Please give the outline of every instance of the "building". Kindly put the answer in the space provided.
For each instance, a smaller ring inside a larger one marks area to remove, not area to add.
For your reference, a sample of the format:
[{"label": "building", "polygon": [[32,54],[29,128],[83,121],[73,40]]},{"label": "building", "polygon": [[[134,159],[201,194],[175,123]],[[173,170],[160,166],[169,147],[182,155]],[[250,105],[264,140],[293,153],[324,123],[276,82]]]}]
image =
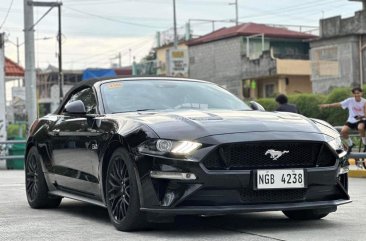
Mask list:
[{"label": "building", "polygon": [[[168,44],[155,48],[156,54],[156,67],[157,69],[156,74],[160,76],[180,76],[177,74],[173,74],[175,73],[171,70],[173,67],[174,60],[172,55],[174,50],[173,43],[168,43]],[[186,67],[180,77],[188,77],[188,46],[186,45],[186,41],[180,41],[180,42],[177,46],[177,50],[182,53],[185,58],[183,58],[185,63]]]},{"label": "building", "polygon": [[5,76],[6,86],[5,90],[6,100],[6,120],[9,122],[22,121],[26,121],[25,98],[24,75],[24,68],[16,63],[10,59],[5,57]]},{"label": "building", "polygon": [[312,89],[314,93],[327,93],[332,87],[343,86],[361,86],[365,83],[366,65],[366,9],[358,12],[352,17],[343,19],[339,16],[329,18],[320,20],[320,37],[310,43],[311,49],[312,73]]},{"label": "building", "polygon": [[[37,94],[39,106],[39,115],[42,116],[46,114],[50,113],[56,110],[60,102],[59,98],[60,94],[59,83],[58,84],[59,78],[58,68],[50,65],[47,69],[43,70],[37,70]],[[82,70],[63,70],[64,80],[63,93],[65,94],[71,87],[77,83],[82,80],[82,76],[83,72]]]},{"label": "building", "polygon": [[224,87],[240,98],[253,98],[271,97],[278,93],[282,93],[289,94],[294,93],[311,92],[312,88],[310,78],[311,71],[309,57],[309,40],[317,37],[307,33],[293,31],[283,27],[274,27],[264,24],[246,23],[237,26],[226,28],[222,28],[204,36],[191,40],[187,43],[189,51],[189,77],[207,80],[211,81]]}]

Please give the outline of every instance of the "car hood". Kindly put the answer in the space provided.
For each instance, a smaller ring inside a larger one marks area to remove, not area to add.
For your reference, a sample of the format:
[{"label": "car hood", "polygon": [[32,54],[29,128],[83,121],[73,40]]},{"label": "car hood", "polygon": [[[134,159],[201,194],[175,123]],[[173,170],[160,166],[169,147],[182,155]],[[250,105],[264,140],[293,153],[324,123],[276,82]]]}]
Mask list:
[{"label": "car hood", "polygon": [[185,110],[187,111],[163,112],[157,113],[147,112],[133,113],[127,115],[122,114],[124,118],[130,118],[150,127],[160,138],[171,139],[180,139],[193,140],[208,136],[235,133],[258,132],[294,132],[321,133],[315,125],[313,121],[299,114],[280,112],[241,111],[236,111],[208,110],[204,111],[198,110]]}]

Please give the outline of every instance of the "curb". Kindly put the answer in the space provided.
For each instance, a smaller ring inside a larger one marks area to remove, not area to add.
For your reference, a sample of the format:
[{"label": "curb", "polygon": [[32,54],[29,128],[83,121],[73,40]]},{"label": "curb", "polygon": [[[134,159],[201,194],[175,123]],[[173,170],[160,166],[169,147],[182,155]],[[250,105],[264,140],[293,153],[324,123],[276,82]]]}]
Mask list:
[{"label": "curb", "polygon": [[[351,177],[362,178],[366,178],[366,170],[364,169],[350,169],[348,173],[348,176]],[[355,167],[355,161],[354,159],[350,159],[348,160],[351,168]]]},{"label": "curb", "polygon": [[366,178],[366,170],[351,170],[348,172],[348,176],[350,177],[361,178]]}]

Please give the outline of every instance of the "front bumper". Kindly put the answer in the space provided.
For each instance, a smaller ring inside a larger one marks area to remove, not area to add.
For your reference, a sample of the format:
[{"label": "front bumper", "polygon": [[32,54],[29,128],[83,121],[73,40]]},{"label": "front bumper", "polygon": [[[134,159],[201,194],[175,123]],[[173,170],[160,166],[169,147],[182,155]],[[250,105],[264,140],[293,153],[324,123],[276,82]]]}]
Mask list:
[{"label": "front bumper", "polygon": [[[145,156],[143,162],[139,162],[142,166],[137,168],[140,179],[139,185],[141,210],[147,212],[173,214],[224,214],[240,212],[252,212],[322,208],[336,208],[336,206],[351,202],[350,198],[347,192],[347,188],[341,180],[338,174],[340,166],[338,160],[335,166],[330,167],[312,168],[304,168],[306,187],[299,189],[282,189],[256,190],[255,186],[256,170],[230,171],[208,171],[201,163],[195,162],[184,162],[176,160],[169,160],[153,157],[149,157]],[[150,175],[151,170],[166,171],[175,171],[194,174],[197,179],[191,180],[185,180],[165,179],[155,178]]]},{"label": "front bumper", "polygon": [[[142,155],[135,157],[136,162],[136,173],[138,180],[141,210],[147,212],[173,214],[221,214],[243,212],[250,212],[323,208],[336,210],[336,206],[352,202],[347,192],[347,174],[340,174],[345,161],[345,157],[340,157],[329,166],[317,167],[304,167],[305,183],[305,188],[257,190],[256,185],[257,169],[233,170],[209,170],[202,162],[215,147],[215,145],[235,140],[236,135],[224,136],[217,136],[210,147],[200,149],[190,159],[182,160],[158,156]],[[161,178],[151,175],[151,171],[156,174],[161,172],[170,173],[193,174],[194,178],[179,180],[179,174],[177,179]],[[287,140],[292,138],[281,133],[273,137],[266,132],[262,139],[269,138],[278,139],[282,138]],[[314,140],[321,141],[320,136],[315,134],[310,137],[302,137],[306,141]],[[243,136],[238,135],[237,142],[242,141]],[[287,169],[284,165],[277,169]],[[254,136],[258,139],[258,133]],[[208,143],[205,139],[202,143]],[[259,168],[263,169],[273,169],[271,168]]]},{"label": "front bumper", "polygon": [[243,205],[221,206],[210,207],[204,206],[189,206],[173,208],[141,208],[141,211],[152,213],[160,214],[177,215],[211,215],[228,214],[232,214],[254,212],[275,211],[292,210],[315,209],[322,208],[331,210],[336,212],[336,207],[340,205],[346,204],[351,202],[351,200],[334,200],[330,201],[321,201],[307,202],[293,203],[271,204],[263,204]]}]

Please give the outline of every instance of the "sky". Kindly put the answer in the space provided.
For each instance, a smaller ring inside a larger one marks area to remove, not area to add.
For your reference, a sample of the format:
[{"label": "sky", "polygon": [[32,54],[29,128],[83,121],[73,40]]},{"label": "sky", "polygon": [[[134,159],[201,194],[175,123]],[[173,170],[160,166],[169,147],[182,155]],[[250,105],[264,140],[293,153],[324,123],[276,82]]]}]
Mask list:
[{"label": "sky", "polygon": [[[172,33],[173,21],[173,0],[62,0],[62,35],[63,69],[82,69],[96,67],[106,68],[118,63],[117,57],[120,52],[122,56],[122,66],[130,65],[134,58],[138,61],[146,55],[152,47],[156,46],[156,31]],[[353,16],[355,12],[362,9],[362,3],[345,0],[276,0],[238,0],[239,22],[243,23],[247,22],[262,23],[277,25],[292,25],[288,28],[300,31],[298,26],[302,25],[301,31],[310,31],[318,28],[319,19],[331,17],[339,15],[345,18]],[[226,26],[233,26],[235,17],[235,5],[230,4],[236,0],[176,0],[176,8],[178,32],[183,34],[185,23],[190,22],[194,37],[205,34],[215,29]],[[20,64],[24,66],[24,34],[23,5],[25,0],[0,0],[0,32],[5,32],[7,39],[5,46],[5,55],[17,62],[17,50],[15,43],[19,39]],[[57,53],[58,49],[57,40],[58,23],[57,8],[50,11],[35,27],[35,35],[36,67],[45,68],[49,65],[58,66]],[[48,8],[34,7],[34,22],[41,18]],[[197,19],[204,20],[221,20],[227,22],[215,22],[214,27],[210,21],[197,21]]]}]

